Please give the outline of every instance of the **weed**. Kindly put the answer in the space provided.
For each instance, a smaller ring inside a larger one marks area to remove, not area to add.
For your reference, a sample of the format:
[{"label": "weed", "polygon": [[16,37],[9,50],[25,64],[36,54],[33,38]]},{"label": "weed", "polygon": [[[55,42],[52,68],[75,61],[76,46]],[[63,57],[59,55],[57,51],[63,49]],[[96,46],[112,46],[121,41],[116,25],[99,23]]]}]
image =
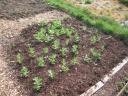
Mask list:
[{"label": "weed", "polygon": [[24,58],[22,54],[20,53],[18,53],[16,57],[18,63],[21,64],[23,63]]},{"label": "weed", "polygon": [[44,67],[45,66],[45,62],[44,58],[41,57],[37,59],[37,63],[38,61],[37,66],[38,67]]},{"label": "weed", "polygon": [[66,63],[65,59],[62,59],[61,70],[61,72],[63,72],[67,73],[69,70],[69,68]]},{"label": "weed", "polygon": [[32,80],[34,81],[33,83],[34,87],[33,85],[34,90],[39,91],[41,89],[43,80],[41,77],[36,77]]},{"label": "weed", "polygon": [[28,68],[23,66],[20,72],[21,76],[23,77],[27,77],[29,73],[29,72]]},{"label": "weed", "polygon": [[55,79],[55,75],[56,77],[55,72],[55,71],[51,69],[48,70],[48,77],[49,75],[50,79],[54,80],[52,79]]},{"label": "weed", "polygon": [[51,64],[55,64],[56,62],[56,54],[51,54],[53,55],[49,56],[49,60]]},{"label": "weed", "polygon": [[97,61],[101,59],[101,54],[94,48],[91,49],[92,55],[93,55],[92,60]]}]

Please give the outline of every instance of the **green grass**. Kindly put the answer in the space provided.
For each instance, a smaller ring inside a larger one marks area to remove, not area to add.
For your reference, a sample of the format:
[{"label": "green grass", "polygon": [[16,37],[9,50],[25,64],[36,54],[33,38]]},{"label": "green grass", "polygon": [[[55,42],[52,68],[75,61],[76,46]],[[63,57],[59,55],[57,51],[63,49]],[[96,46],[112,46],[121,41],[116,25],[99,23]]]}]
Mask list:
[{"label": "green grass", "polygon": [[74,5],[68,3],[63,0],[48,0],[48,2],[50,5],[55,6],[55,7],[60,9],[66,12],[80,20],[86,23],[87,25],[92,26],[101,30],[102,32],[113,35],[116,37],[119,37],[121,39],[128,39],[128,27],[124,26],[122,26],[118,23],[115,21],[105,17],[96,17],[91,14],[91,12],[88,12],[90,11],[79,7],[75,7]]}]

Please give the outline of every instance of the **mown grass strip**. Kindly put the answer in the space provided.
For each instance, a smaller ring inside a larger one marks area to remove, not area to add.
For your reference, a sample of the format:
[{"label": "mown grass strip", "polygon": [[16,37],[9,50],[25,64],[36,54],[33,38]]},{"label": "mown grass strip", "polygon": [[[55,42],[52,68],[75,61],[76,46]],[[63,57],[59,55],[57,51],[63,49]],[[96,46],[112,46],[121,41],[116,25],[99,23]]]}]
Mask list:
[{"label": "mown grass strip", "polygon": [[128,27],[124,26],[121,26],[120,24],[113,20],[109,19],[105,17],[96,17],[91,14],[92,13],[87,10],[82,8],[75,7],[74,5],[70,4],[67,2],[63,0],[48,0],[48,3],[53,6],[55,6],[55,7],[63,10],[67,12],[71,15],[74,16],[79,19],[83,21],[87,24],[97,28],[104,32],[108,34],[111,34],[115,36],[120,38],[121,39],[128,39]]}]

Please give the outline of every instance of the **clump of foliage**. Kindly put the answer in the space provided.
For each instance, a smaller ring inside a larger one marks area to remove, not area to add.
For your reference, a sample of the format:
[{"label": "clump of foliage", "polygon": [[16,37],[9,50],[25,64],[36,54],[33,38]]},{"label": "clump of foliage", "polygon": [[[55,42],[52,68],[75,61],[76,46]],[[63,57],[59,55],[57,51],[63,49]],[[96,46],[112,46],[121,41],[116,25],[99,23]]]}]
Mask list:
[{"label": "clump of foliage", "polygon": [[93,57],[92,55],[92,60],[97,61],[101,59],[101,53],[100,53],[94,48],[92,48],[91,50]]},{"label": "clump of foliage", "polygon": [[69,68],[67,65],[66,60],[64,59],[62,59],[61,70],[61,72],[67,73],[70,69]]},{"label": "clump of foliage", "polygon": [[43,57],[39,57],[37,60],[37,67],[44,67],[45,65],[45,61]]},{"label": "clump of foliage", "polygon": [[62,56],[66,56],[66,54],[68,51],[68,49],[66,48],[62,48],[60,49]]},{"label": "clump of foliage", "polygon": [[22,54],[20,53],[18,53],[16,57],[18,63],[21,64],[23,63],[24,58]]},{"label": "clump of foliage", "polygon": [[33,87],[35,91],[39,91],[41,89],[43,82],[42,84],[43,80],[41,77],[36,77],[32,80],[35,81],[33,83]]},{"label": "clump of foliage", "polygon": [[54,50],[55,49],[59,49],[60,47],[60,40],[58,39],[54,41],[52,46]]},{"label": "clump of foliage", "polygon": [[49,50],[46,46],[44,49],[43,47],[43,53],[46,54],[47,54]]},{"label": "clump of foliage", "polygon": [[75,55],[79,54],[78,53],[78,45],[73,45],[72,48],[72,53]]},{"label": "clump of foliage", "polygon": [[54,70],[53,69],[49,69],[48,72],[48,76],[51,77],[49,78],[53,80],[53,78],[54,80],[56,75]]},{"label": "clump of foliage", "polygon": [[20,73],[22,77],[27,77],[29,73],[29,71],[27,67],[23,66],[21,69]]},{"label": "clump of foliage", "polygon": [[74,42],[76,43],[80,40],[80,36],[76,33],[74,36]]},{"label": "clump of foliage", "polygon": [[92,59],[87,55],[86,55],[84,56],[83,57],[83,61],[86,63],[90,63]]},{"label": "clump of foliage", "polygon": [[34,35],[34,38],[39,42],[43,42],[44,40],[46,31],[44,27],[42,27],[38,33],[37,31]]},{"label": "clump of foliage", "polygon": [[71,60],[71,64],[74,65],[78,65],[79,63],[77,58],[75,57]]},{"label": "clump of foliage", "polygon": [[101,37],[97,35],[95,35],[90,38],[92,44],[94,44],[100,41]]},{"label": "clump of foliage", "polygon": [[49,56],[49,60],[51,64],[55,64],[56,63],[56,59],[57,55],[55,54],[53,54]]},{"label": "clump of foliage", "polygon": [[35,57],[35,49],[31,47],[29,47],[28,51],[29,53],[30,58],[31,57]]}]

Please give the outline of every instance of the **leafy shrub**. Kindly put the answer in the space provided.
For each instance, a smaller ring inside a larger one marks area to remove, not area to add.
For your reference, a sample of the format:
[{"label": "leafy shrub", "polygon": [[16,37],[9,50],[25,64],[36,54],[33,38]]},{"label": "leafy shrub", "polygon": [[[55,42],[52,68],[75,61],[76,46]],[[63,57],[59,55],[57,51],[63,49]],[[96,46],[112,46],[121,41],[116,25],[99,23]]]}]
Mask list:
[{"label": "leafy shrub", "polygon": [[21,64],[23,63],[24,58],[22,54],[20,53],[18,53],[16,57],[18,63]]},{"label": "leafy shrub", "polygon": [[55,72],[55,71],[51,69],[48,70],[48,77],[49,75],[50,79],[54,80],[52,79],[55,79],[55,75],[56,77]]},{"label": "leafy shrub", "polygon": [[42,85],[43,79],[39,77],[36,77],[33,79],[34,83],[33,82],[34,87],[33,85],[34,90],[39,91],[41,89]]},{"label": "leafy shrub", "polygon": [[20,73],[22,77],[27,77],[29,73],[29,72],[28,68],[23,66],[21,69]]},{"label": "leafy shrub", "polygon": [[44,67],[45,65],[45,61],[43,57],[41,57],[37,59],[37,66],[40,67]]}]

